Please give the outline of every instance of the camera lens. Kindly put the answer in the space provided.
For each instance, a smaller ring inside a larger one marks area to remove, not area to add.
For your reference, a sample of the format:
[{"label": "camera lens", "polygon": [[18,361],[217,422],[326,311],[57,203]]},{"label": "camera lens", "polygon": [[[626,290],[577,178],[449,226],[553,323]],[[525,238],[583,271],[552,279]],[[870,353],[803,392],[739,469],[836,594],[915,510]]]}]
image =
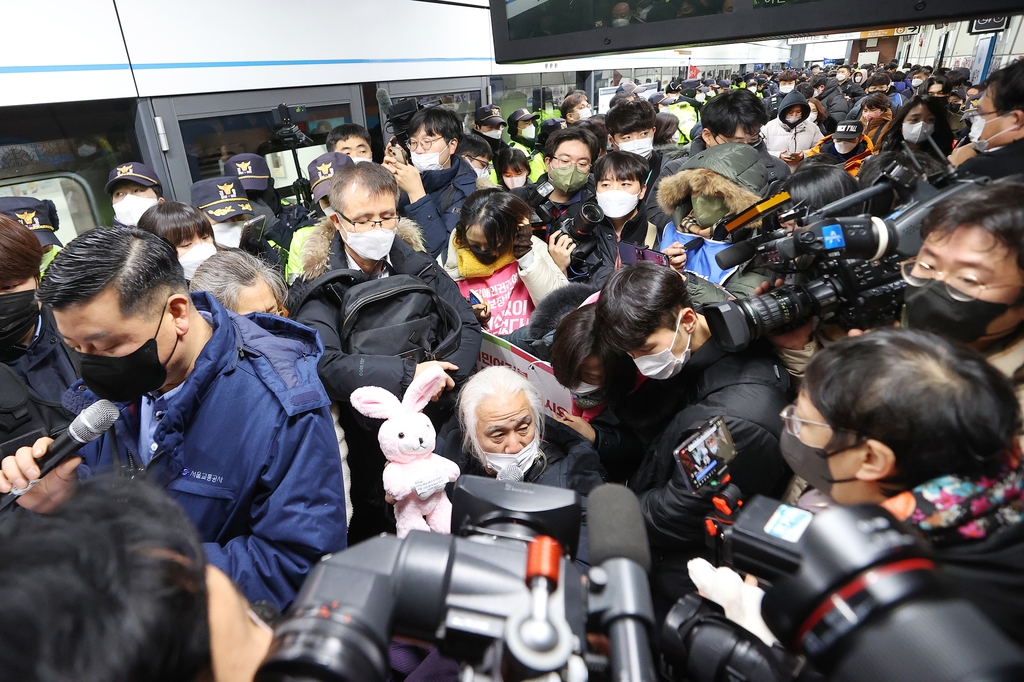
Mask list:
[{"label": "camera lens", "polygon": [[579,232],[587,233],[591,231],[596,224],[601,222],[604,218],[604,214],[601,208],[596,203],[589,202],[582,204],[579,215],[587,224],[578,226]]},{"label": "camera lens", "polygon": [[814,301],[803,286],[784,286],[762,295],[738,300],[739,305],[743,307],[751,324],[754,339],[771,334],[794,322],[810,317],[814,311]]},{"label": "camera lens", "polygon": [[383,682],[389,665],[386,653],[372,638],[355,626],[355,621],[345,624],[323,618],[304,618],[287,623],[278,629],[268,657],[261,666],[255,678],[256,682],[282,682],[300,680],[331,682]]}]

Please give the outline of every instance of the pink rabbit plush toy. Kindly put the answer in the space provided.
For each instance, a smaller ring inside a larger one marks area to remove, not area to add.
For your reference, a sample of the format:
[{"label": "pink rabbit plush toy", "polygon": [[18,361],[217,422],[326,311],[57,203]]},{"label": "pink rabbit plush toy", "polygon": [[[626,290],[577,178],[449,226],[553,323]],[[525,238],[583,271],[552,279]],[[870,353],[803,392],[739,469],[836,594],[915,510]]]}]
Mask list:
[{"label": "pink rabbit plush toy", "polygon": [[386,492],[395,499],[397,537],[403,538],[412,530],[419,530],[450,533],[452,506],[444,490],[447,483],[455,481],[460,474],[459,467],[452,461],[433,453],[436,436],[435,430],[429,418],[421,412],[445,380],[444,369],[434,366],[413,379],[402,401],[385,389],[374,386],[357,388],[351,395],[351,405],[364,416],[386,420],[379,429],[378,439],[383,453],[390,463],[383,472],[383,485]]}]

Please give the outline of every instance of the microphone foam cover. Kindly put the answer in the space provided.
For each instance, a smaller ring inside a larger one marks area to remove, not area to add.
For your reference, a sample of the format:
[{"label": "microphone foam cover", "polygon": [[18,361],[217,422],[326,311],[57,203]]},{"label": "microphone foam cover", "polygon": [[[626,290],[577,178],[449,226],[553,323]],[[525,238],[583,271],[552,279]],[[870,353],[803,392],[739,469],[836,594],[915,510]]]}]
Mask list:
[{"label": "microphone foam cover", "polygon": [[649,571],[651,566],[651,559],[645,524],[637,496],[623,485],[605,484],[594,489],[588,497],[587,514],[591,565],[597,566],[610,558],[623,558],[630,559]]},{"label": "microphone foam cover", "polygon": [[741,264],[753,258],[756,253],[756,245],[748,241],[741,241],[728,248],[717,253],[715,257],[720,268],[724,269],[728,269]]}]

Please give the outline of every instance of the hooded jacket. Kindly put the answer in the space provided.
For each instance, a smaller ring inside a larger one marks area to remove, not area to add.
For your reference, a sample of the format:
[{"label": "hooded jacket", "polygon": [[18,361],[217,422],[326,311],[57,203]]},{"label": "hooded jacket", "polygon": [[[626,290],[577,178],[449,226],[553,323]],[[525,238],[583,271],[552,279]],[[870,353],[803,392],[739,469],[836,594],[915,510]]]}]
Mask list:
[{"label": "hooded jacket", "polygon": [[[351,487],[354,511],[349,533],[354,542],[394,528],[388,519],[381,476],[385,462],[377,440],[378,422],[368,420],[354,410],[349,402],[352,390],[364,386],[378,386],[396,395],[403,395],[414,377],[417,365],[414,360],[395,356],[371,355],[350,355],[343,350],[340,337],[340,305],[332,294],[311,285],[316,278],[332,270],[350,269],[340,236],[329,221],[322,221],[307,241],[303,253],[303,276],[292,288],[289,307],[295,319],[319,332],[325,347],[318,369],[328,395],[337,404],[338,424],[344,432],[349,452],[347,462],[352,474]],[[475,315],[456,284],[428,254],[415,251],[404,240],[413,236],[412,223],[404,223],[402,239],[396,239],[388,256],[390,273],[413,275],[421,279],[459,312],[462,328],[460,347],[445,360],[460,368],[452,375],[459,386],[467,379],[475,366],[481,343],[481,330]],[[433,419],[436,428],[441,426],[451,414],[453,392],[448,392],[437,402],[430,404],[424,412]]]},{"label": "hooded jacket", "polygon": [[477,189],[477,177],[473,167],[460,156],[453,154],[450,168],[436,171],[426,171],[420,174],[426,196],[413,203],[409,203],[408,196],[403,193],[398,208],[403,215],[417,223],[422,229],[428,253],[433,257],[437,257],[444,249],[447,244],[449,235],[454,229],[459,219],[461,207],[466,197]]},{"label": "hooded jacket", "polygon": [[[307,572],[325,554],[346,548],[346,525],[341,462],[328,408],[330,401],[315,371],[324,346],[313,330],[282,317],[256,313],[243,317],[227,310],[205,291],[191,294],[194,307],[208,319],[213,333],[185,381],[158,411],[152,457],[144,467],[139,454],[139,402],[118,404],[121,415],[111,430],[79,451],[83,459],[80,476],[120,469],[130,475],[143,475],[181,504],[201,535],[209,561],[226,573],[250,601],[266,600],[282,610],[292,601]],[[64,395],[64,407],[77,414],[99,399],[80,381]]]},{"label": "hooded jacket", "polygon": [[[784,152],[788,153],[805,152],[813,147],[822,137],[822,133],[815,124],[808,121],[811,109],[805,97],[797,91],[793,91],[785,96],[778,108],[778,116],[770,120],[763,129],[765,137],[765,145],[772,156],[778,156]],[[797,104],[801,108],[801,120],[795,125],[788,124],[783,118],[784,113]]]}]

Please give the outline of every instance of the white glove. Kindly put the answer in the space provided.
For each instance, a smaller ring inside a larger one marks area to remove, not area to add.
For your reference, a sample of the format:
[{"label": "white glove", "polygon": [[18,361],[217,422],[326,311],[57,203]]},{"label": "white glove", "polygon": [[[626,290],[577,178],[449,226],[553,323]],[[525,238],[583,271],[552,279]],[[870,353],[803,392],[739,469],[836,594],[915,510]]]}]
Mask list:
[{"label": "white glove", "polygon": [[427,500],[430,496],[446,487],[448,479],[439,471],[434,474],[419,479],[413,484],[418,497],[422,500]]},{"label": "white glove", "polygon": [[723,607],[726,617],[757,636],[770,647],[778,641],[768,628],[761,616],[761,603],[765,592],[757,586],[746,584],[735,571],[726,567],[715,567],[704,559],[698,558],[689,561],[687,565],[690,578],[703,596]]}]

